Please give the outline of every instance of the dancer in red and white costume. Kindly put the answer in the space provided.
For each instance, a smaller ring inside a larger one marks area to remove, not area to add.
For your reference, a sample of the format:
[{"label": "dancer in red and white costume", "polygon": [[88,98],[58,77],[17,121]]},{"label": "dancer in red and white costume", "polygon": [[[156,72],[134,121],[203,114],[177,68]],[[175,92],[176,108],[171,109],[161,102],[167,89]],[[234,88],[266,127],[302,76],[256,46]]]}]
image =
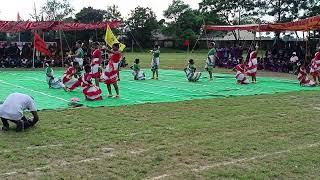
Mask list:
[{"label": "dancer in red and white costume", "polygon": [[73,62],[72,66],[69,67],[65,72],[63,78],[63,83],[69,91],[75,90],[75,89],[81,85],[81,82],[77,79],[80,77],[77,77],[77,70],[79,67],[79,63],[77,62]]},{"label": "dancer in red and white costume", "polygon": [[121,59],[121,55],[122,56],[119,50],[120,45],[118,44],[120,43],[115,43],[114,45],[113,43],[112,51],[108,50],[107,51],[112,54],[111,58],[109,60],[108,64],[105,69],[104,76],[104,81],[107,86],[109,95],[108,96],[109,98],[113,97],[111,89],[111,85],[113,85],[117,95],[116,94],[116,98],[120,98],[120,96],[118,84],[118,65]]},{"label": "dancer in red and white costume", "polygon": [[310,73],[312,76],[314,80],[314,82],[318,84],[318,83],[320,76],[320,46],[318,49],[318,52],[316,52],[315,57],[312,59],[311,64]]},{"label": "dancer in red and white costume", "polygon": [[306,69],[305,69],[304,65],[301,65],[300,69],[299,70],[298,77],[297,77],[300,83],[300,86],[304,86],[309,87],[316,86],[316,83],[312,80],[309,79],[307,73]]},{"label": "dancer in red and white costume", "polygon": [[256,49],[250,53],[250,57],[249,59],[247,71],[247,75],[252,77],[252,83],[256,83],[256,76],[258,64],[257,60],[258,46],[256,46]]},{"label": "dancer in red and white costume", "polygon": [[100,67],[101,69],[102,55],[102,51],[101,51],[99,43],[95,43],[94,46],[95,44],[95,49],[92,53],[91,69],[93,76],[93,77],[95,80],[95,85],[98,86],[99,86],[100,76],[101,78],[101,72]]},{"label": "dancer in red and white costume", "polygon": [[237,65],[234,69],[235,72],[236,70],[236,75],[237,83],[240,84],[249,84],[249,82],[247,78],[245,76],[245,71],[246,65],[244,64],[241,64]]},{"label": "dancer in red and white costume", "polygon": [[102,100],[102,92],[100,88],[101,87],[96,86],[92,84],[92,80],[94,77],[93,73],[91,71],[91,67],[90,65],[86,65],[84,68],[85,70],[85,74],[81,77],[81,81],[83,89],[83,92],[86,98],[86,100],[94,101],[95,100]]}]

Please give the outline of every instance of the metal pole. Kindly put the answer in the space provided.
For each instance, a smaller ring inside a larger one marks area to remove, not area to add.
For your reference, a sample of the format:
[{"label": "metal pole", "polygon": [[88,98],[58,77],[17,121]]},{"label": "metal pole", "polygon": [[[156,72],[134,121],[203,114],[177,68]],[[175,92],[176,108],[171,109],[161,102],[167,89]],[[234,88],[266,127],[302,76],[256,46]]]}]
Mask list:
[{"label": "metal pole", "polygon": [[[241,21],[241,9],[239,9],[239,20],[238,24],[240,27]],[[238,29],[238,40],[240,44],[240,29]]]},{"label": "metal pole", "polygon": [[[45,35],[43,30],[42,32],[42,38],[44,42],[45,40]],[[45,57],[44,61],[42,63],[43,65],[43,69],[45,67],[46,57]]]},{"label": "metal pole", "polygon": [[133,47],[134,49],[134,43],[132,38],[131,40],[131,48],[132,54],[134,52]]},{"label": "metal pole", "polygon": [[35,63],[35,51],[36,53],[35,46],[35,39],[34,37],[33,48],[33,55],[32,66],[33,70],[35,68],[34,64],[35,65],[34,61]]},{"label": "metal pole", "polygon": [[59,32],[60,43],[60,47],[62,59],[62,67],[64,67],[64,58],[63,51],[62,40],[61,29]]}]

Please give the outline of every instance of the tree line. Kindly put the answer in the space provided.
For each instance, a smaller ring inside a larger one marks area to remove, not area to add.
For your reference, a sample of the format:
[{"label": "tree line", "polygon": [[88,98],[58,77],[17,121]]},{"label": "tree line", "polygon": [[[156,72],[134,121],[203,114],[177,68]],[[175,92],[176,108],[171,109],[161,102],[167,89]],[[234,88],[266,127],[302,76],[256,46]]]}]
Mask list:
[{"label": "tree line", "polygon": [[[106,6],[106,8],[96,9],[89,7],[85,7],[76,13],[69,0],[47,0],[42,6],[39,12],[35,11],[29,16],[33,20],[41,21],[46,20],[50,21],[52,20],[70,22],[92,23],[97,22],[119,20],[123,21],[123,25],[117,30],[117,34],[129,38],[129,42],[132,41],[143,46],[150,46],[151,39],[157,32],[165,35],[176,41],[190,40],[195,41],[201,32],[201,28],[203,24],[218,25],[234,25],[241,24],[264,23],[268,21],[277,22],[289,22],[301,18],[311,17],[320,14],[320,0],[238,0],[203,0],[199,4],[199,9],[191,9],[190,5],[181,0],[174,0],[168,5],[167,9],[163,12],[164,18],[159,20],[154,12],[151,8],[138,6],[132,10],[127,16],[123,16],[116,5]],[[101,30],[92,30],[94,31],[76,32],[66,32],[65,35],[69,42],[77,39],[86,40],[90,38],[94,40],[102,40],[104,32]],[[52,33],[48,38],[53,37]],[[262,20],[267,18],[267,21]]]}]

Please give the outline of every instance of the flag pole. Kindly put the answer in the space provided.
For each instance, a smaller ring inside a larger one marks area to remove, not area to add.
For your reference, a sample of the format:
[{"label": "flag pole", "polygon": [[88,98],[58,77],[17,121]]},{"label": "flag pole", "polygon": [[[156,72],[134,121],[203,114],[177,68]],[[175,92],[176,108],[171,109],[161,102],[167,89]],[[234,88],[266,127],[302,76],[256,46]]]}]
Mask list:
[{"label": "flag pole", "polygon": [[60,40],[60,47],[62,58],[62,67],[64,67],[64,57],[63,52],[62,39],[61,31],[60,29],[59,34],[60,38],[59,36]]},{"label": "flag pole", "polygon": [[[34,37],[33,46],[33,54],[32,67],[34,70],[35,66],[35,55],[36,51],[35,46],[35,39]],[[36,31],[35,32],[36,34]]]}]

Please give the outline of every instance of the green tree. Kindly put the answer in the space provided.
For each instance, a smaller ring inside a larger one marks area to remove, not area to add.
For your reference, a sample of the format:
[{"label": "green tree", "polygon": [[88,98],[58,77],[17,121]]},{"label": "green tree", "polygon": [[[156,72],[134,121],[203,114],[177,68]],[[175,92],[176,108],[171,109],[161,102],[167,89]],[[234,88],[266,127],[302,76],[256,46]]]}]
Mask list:
[{"label": "green tree", "polygon": [[186,10],[190,10],[191,9],[189,5],[184,3],[183,1],[179,0],[173,0],[172,2],[164,12],[164,16],[168,19],[172,19],[176,22],[178,18],[179,18],[181,14],[185,12]]},{"label": "green tree", "polygon": [[47,0],[45,4],[41,7],[41,14],[44,15],[44,19],[48,21],[62,21],[66,18],[72,15],[74,11],[74,9],[71,5],[69,1],[70,0]]},{"label": "green tree", "polygon": [[[211,18],[216,20],[214,21],[211,20],[212,23],[210,23],[210,19],[208,24],[220,24],[237,25],[242,23],[241,18],[244,17],[247,19],[251,17],[257,16],[261,10],[261,7],[266,7],[263,5],[266,5],[259,0],[201,0],[203,1],[199,4],[199,8],[202,13],[211,15]],[[234,30],[233,32],[233,34],[236,40],[238,38],[236,34]]]},{"label": "green tree", "polygon": [[127,18],[126,24],[129,26],[130,30],[128,37],[135,38],[140,44],[149,45],[150,45],[150,41],[152,37],[152,32],[158,29],[159,25],[155,14],[150,8],[146,8],[138,6],[133,10],[131,12],[128,19]]},{"label": "green tree", "polygon": [[313,0],[311,3],[310,1],[309,8],[305,10],[307,11],[305,14],[306,17],[310,17],[319,15],[320,13],[320,1],[316,0]]},{"label": "green tree", "polygon": [[120,20],[122,21],[123,19],[121,13],[118,9],[118,6],[114,5],[110,6],[107,7],[107,12],[104,17],[104,20],[109,21]]},{"label": "green tree", "polygon": [[104,20],[104,16],[106,16],[107,12],[108,11],[97,9],[95,9],[91,7],[86,7],[82,9],[74,16],[77,22],[85,23],[89,23],[102,22]]},{"label": "green tree", "polygon": [[228,24],[233,25],[233,21],[238,14],[240,14],[240,18],[242,16],[252,16],[257,15],[259,11],[263,4],[260,0],[203,0],[199,5],[201,12],[205,13],[209,13],[209,12],[217,14],[217,15],[221,17],[218,19],[224,19]]},{"label": "green tree", "polygon": [[[103,22],[107,14],[107,10],[95,9],[91,7],[86,7],[82,9],[75,15],[75,20],[76,22],[85,23],[90,23]],[[80,33],[75,32],[75,34],[74,36],[76,39],[86,41],[90,39],[90,38],[97,41],[103,41],[104,30],[85,30],[87,31],[83,31]]]},{"label": "green tree", "polygon": [[295,20],[299,18],[307,17],[309,12],[310,13],[312,9],[317,9],[319,6],[319,1],[317,0],[268,0],[266,4],[267,14],[275,17],[276,18],[276,22],[289,22]]},{"label": "green tree", "polygon": [[190,40],[196,40],[199,34],[201,26],[203,23],[203,18],[204,18],[198,10],[195,10],[191,9],[189,5],[180,0],[173,0],[172,2],[164,12],[164,16],[168,19],[168,21],[164,27],[162,29],[162,33],[169,36],[173,37],[177,40],[176,45],[181,46],[183,45],[182,41],[187,39]]}]

